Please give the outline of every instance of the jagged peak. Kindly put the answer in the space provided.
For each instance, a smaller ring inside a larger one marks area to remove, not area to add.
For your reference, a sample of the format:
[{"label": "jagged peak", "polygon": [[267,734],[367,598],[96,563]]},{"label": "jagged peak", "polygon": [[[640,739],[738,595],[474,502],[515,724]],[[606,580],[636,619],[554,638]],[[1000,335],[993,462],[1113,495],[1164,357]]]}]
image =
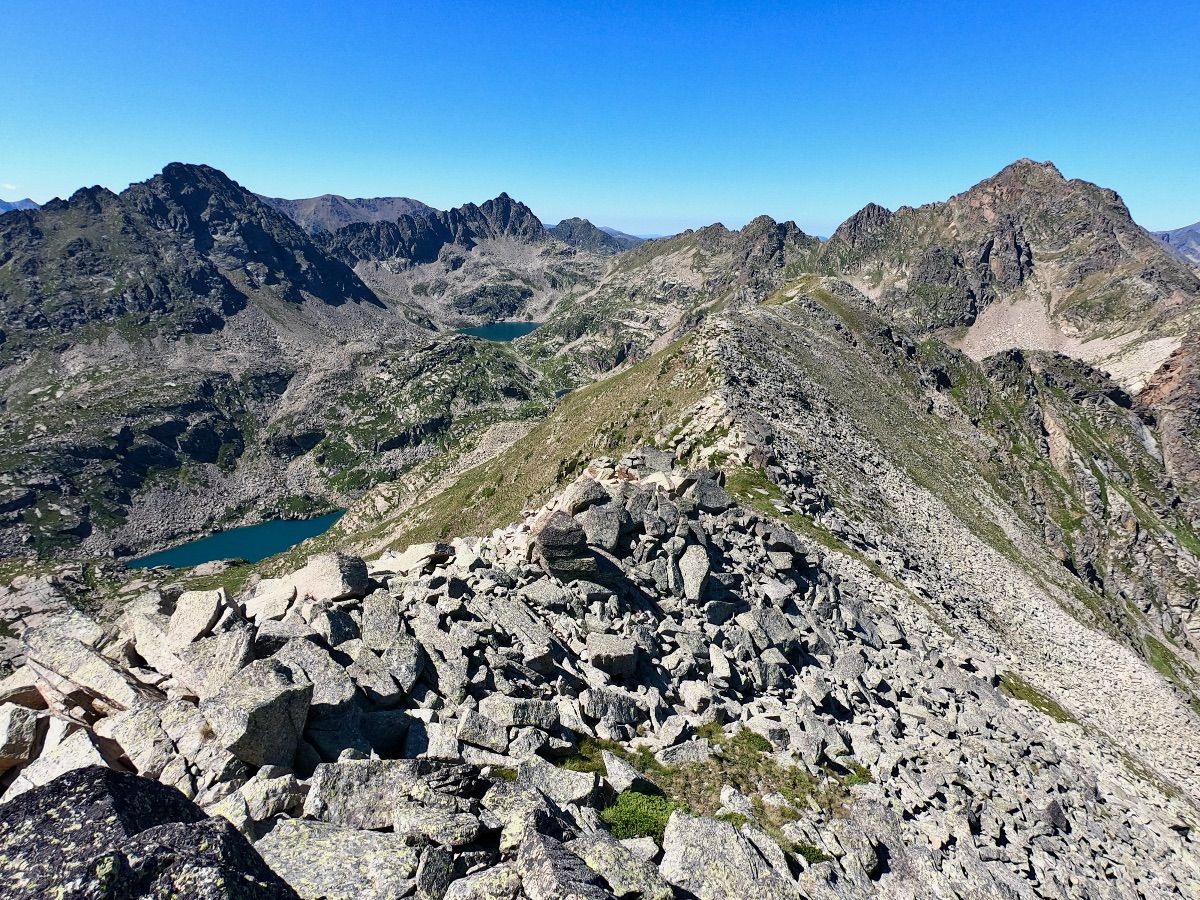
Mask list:
[{"label": "jagged peak", "polygon": [[1058,167],[1050,160],[1039,162],[1028,157],[1023,157],[1006,166],[997,173],[997,178],[1006,174],[1022,175],[1033,174],[1042,174],[1054,176],[1065,181],[1065,179]]},{"label": "jagged peak", "polygon": [[844,242],[852,247],[856,247],[867,238],[876,234],[888,224],[895,214],[889,209],[874,202],[870,202],[840,225],[835,232],[832,239]]}]

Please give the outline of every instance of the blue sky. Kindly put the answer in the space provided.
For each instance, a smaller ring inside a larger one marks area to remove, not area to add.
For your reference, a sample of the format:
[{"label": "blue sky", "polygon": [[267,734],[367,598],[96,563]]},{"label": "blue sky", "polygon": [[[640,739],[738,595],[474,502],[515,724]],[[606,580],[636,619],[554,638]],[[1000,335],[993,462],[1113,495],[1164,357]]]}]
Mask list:
[{"label": "blue sky", "polygon": [[410,195],[442,208],[508,191],[550,222],[574,214],[637,233],[668,232],[719,220],[733,228],[762,212],[824,235],[869,200],[894,207],[943,199],[1023,156],[1053,160],[1065,174],[1114,187],[1147,228],[1178,227],[1200,219],[1200,71],[1196,55],[1200,4],[1011,2],[1006,4],[853,2],[721,3],[568,3],[223,2],[8,0],[0,12],[5,38],[0,67],[0,197],[46,199],[94,182],[119,190],[177,160],[210,163],[257,192],[292,197],[331,192],[349,196]]}]

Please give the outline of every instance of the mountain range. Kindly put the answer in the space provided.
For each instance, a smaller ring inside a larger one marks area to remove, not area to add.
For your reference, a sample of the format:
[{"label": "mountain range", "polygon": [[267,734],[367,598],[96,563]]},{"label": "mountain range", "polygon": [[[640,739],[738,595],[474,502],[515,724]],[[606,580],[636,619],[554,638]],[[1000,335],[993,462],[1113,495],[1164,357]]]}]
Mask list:
[{"label": "mountain range", "polygon": [[[1118,193],[1022,159],[949,199],[896,210],[868,204],[824,240],[762,215],[736,231],[718,224],[632,245],[580,218],[550,227],[508,194],[450,210],[361,208],[333,197],[287,213],[209,166],[176,164],[118,194],[96,187],[0,219],[0,642],[11,675],[0,687],[12,761],[0,774],[0,863],[54,881],[3,836],[71,815],[71,791],[140,809],[163,781],[196,804],[175,810],[172,866],[229,866],[286,896],[384,896],[375,876],[386,861],[389,891],[453,895],[640,897],[1192,896],[1200,877],[1200,433],[1200,273],[1132,218]],[[122,560],[220,527],[345,508],[330,531],[272,560],[129,572]],[[509,344],[475,339],[460,329],[504,319],[541,324]],[[112,835],[113,879],[144,878],[143,852]],[[208,813],[231,823],[207,844],[191,833]],[[52,741],[37,716],[75,723]],[[85,763],[143,775],[127,783]]]}]

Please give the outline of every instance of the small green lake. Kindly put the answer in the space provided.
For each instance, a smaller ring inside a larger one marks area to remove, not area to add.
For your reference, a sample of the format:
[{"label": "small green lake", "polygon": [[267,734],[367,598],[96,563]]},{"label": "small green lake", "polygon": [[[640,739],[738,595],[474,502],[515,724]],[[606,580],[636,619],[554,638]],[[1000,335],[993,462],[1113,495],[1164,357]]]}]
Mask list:
[{"label": "small green lake", "polygon": [[461,333],[491,341],[507,342],[528,334],[537,328],[542,323],[538,322],[508,321],[502,321],[469,328],[461,329]]},{"label": "small green lake", "polygon": [[325,532],[344,514],[339,511],[316,518],[297,520],[274,520],[254,525],[240,527],[221,532],[128,562],[131,569],[165,566],[185,568],[212,561],[235,558],[256,562],[291,548],[302,541]]}]

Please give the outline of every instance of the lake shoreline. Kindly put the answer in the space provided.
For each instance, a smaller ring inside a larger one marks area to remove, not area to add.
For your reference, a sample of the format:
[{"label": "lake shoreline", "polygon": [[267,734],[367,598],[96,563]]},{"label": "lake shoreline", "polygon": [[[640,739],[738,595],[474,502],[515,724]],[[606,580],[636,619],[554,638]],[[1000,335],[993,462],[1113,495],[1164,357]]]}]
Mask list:
[{"label": "lake shoreline", "polygon": [[302,519],[277,519],[230,528],[205,535],[168,548],[125,561],[128,569],[143,569],[163,566],[182,569],[220,560],[239,559],[254,563],[286,551],[307,539],[323,534],[345,513],[343,509],[315,517]]}]

